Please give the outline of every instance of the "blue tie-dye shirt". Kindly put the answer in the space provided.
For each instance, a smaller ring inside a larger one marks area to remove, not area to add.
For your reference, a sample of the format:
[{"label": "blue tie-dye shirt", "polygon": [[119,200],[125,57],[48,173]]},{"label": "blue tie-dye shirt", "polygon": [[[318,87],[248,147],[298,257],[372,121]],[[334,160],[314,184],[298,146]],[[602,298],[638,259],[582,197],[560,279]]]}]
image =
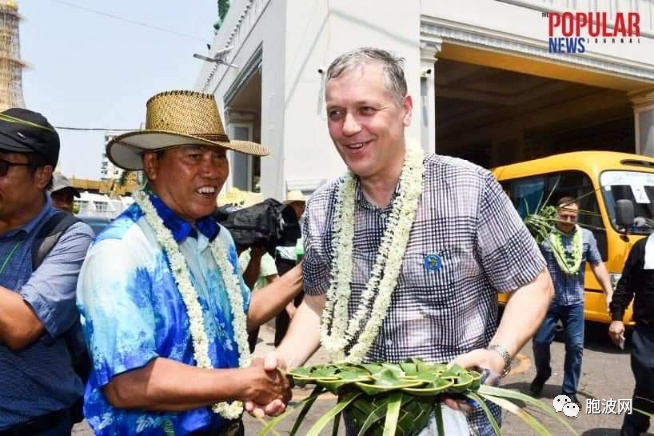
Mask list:
[{"label": "blue tie-dye shirt", "polygon": [[[120,435],[137,433],[151,435],[177,434],[182,435],[193,431],[218,429],[226,425],[226,421],[206,407],[178,413],[151,412],[113,408],[101,389],[116,375],[146,366],[154,358],[161,357],[195,365],[187,313],[170,269],[168,260],[138,205],[133,204],[97,236],[88,253],[79,277],[77,295],[84,335],[93,359],[93,369],[86,387],[84,414],[97,435]],[[240,275],[237,253],[230,233],[210,218],[196,222],[197,231],[187,222],[178,217],[157,197],[152,194],[151,199],[164,223],[173,233],[188,264],[193,284],[204,312],[204,322],[209,340],[209,356],[215,368],[232,368],[238,366],[239,355],[232,328],[232,314],[224,283],[213,259],[209,244],[215,237],[228,247],[229,260]],[[245,312],[249,305],[249,289],[240,280]]]}]

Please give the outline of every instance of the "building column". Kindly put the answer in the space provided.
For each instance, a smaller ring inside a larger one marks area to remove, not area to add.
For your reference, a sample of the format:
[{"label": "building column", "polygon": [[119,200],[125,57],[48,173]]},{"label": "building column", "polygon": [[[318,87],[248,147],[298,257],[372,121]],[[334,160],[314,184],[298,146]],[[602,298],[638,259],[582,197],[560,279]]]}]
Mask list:
[{"label": "building column", "polygon": [[436,152],[436,117],[435,94],[435,63],[442,46],[442,39],[421,42],[421,53],[420,103],[421,143],[424,150],[431,153]]},{"label": "building column", "polygon": [[634,109],[635,129],[635,149],[637,154],[654,157],[654,88],[647,91],[635,93],[629,95],[631,101]]}]

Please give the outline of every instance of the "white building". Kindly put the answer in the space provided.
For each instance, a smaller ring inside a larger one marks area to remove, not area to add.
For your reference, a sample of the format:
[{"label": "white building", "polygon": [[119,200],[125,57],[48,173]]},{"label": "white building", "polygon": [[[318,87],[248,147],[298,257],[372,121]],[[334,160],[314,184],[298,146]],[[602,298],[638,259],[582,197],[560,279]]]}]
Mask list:
[{"label": "white building", "polygon": [[[119,179],[122,175],[124,170],[115,166],[108,158],[104,150],[102,154],[101,165],[101,180],[105,181],[108,180],[115,180]],[[105,144],[111,140],[115,136],[118,134],[106,133],[104,139]]]},{"label": "white building", "polygon": [[82,191],[80,197],[73,199],[78,208],[77,216],[81,218],[95,218],[114,219],[134,201],[131,197],[123,196],[112,198],[105,194],[98,194]]},{"label": "white building", "polygon": [[[359,46],[381,47],[404,57],[409,91],[414,98],[413,123],[408,133],[419,139],[427,150],[464,157],[487,167],[577,149],[608,149],[654,155],[654,0],[432,0],[428,1],[352,0],[234,0],[208,54],[231,47],[221,58],[237,67],[207,62],[203,65],[195,89],[215,94],[231,138],[256,140],[271,148],[271,155],[260,160],[233,155],[230,185],[252,190],[259,177],[263,195],[282,198],[286,189],[301,189],[309,193],[324,180],[336,177],[344,168],[328,137],[324,106],[324,71],[336,56]],[[606,32],[622,31],[627,18],[637,17],[632,38],[592,38],[580,21],[572,21],[581,15],[607,19]],[[579,38],[557,39],[564,33],[576,32],[576,24],[580,25],[578,37],[584,37],[582,53],[555,53],[551,49],[579,43]],[[557,18],[564,18],[549,40],[550,18],[555,25]]]}]

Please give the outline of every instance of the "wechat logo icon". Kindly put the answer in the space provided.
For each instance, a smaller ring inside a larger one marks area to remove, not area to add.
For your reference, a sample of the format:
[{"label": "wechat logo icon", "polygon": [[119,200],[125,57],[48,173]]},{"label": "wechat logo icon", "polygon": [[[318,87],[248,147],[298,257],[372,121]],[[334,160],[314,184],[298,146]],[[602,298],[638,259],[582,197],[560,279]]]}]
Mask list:
[{"label": "wechat logo icon", "polygon": [[553,406],[556,412],[563,412],[564,415],[568,417],[576,417],[579,413],[580,409],[578,405],[574,403],[572,403],[569,397],[565,395],[559,395],[554,398],[553,402]]}]

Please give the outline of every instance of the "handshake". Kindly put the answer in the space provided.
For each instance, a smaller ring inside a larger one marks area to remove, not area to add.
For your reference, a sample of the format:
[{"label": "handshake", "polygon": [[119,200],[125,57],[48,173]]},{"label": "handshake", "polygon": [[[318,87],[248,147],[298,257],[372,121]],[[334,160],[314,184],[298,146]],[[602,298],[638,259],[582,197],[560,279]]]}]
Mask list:
[{"label": "handshake", "polygon": [[249,382],[247,387],[241,398],[245,404],[245,410],[255,416],[262,417],[265,415],[272,416],[276,416],[283,413],[292,396],[290,381],[286,376],[286,364],[277,357],[273,351],[266,355],[265,359],[259,358],[254,358],[250,366],[242,370],[248,373]]}]

